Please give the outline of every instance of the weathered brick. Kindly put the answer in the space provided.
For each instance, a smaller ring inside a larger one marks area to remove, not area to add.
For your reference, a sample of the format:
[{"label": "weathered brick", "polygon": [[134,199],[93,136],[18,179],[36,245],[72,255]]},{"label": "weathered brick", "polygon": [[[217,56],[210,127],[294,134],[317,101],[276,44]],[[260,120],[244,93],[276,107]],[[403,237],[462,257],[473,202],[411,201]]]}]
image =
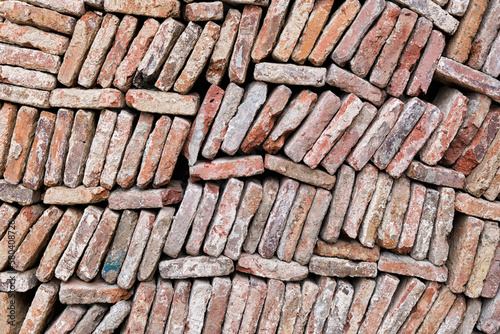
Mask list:
[{"label": "weathered brick", "polygon": [[14,219],[17,214],[19,210],[18,208],[12,205],[6,203],[2,203],[0,207],[0,237],[3,237],[9,226],[10,222]]},{"label": "weathered brick", "polygon": [[293,99],[285,109],[282,114],[282,115],[275,125],[267,138],[263,143],[263,147],[268,153],[273,154],[277,153],[284,144],[287,138],[301,123],[313,108],[318,95],[308,90],[303,90],[295,97]]},{"label": "weathered brick", "polygon": [[41,7],[50,9],[58,12],[75,16],[81,16],[85,13],[85,9],[84,4],[82,0],[71,0],[67,1],[53,0],[27,0],[23,1]]},{"label": "weathered brick", "polygon": [[260,317],[266,298],[267,290],[267,285],[265,280],[254,276],[250,276],[250,282],[247,301],[247,305],[245,306],[245,310],[242,316],[241,325],[240,323],[239,333],[255,333],[259,322],[255,321]]},{"label": "weathered brick", "polygon": [[404,334],[415,334],[423,320],[426,315],[432,306],[438,295],[439,291],[441,285],[436,282],[429,282],[426,287],[421,297],[411,311],[408,316],[401,329],[399,333]]},{"label": "weathered brick", "polygon": [[[0,322],[4,328],[5,334],[14,334],[19,332],[31,302],[23,293],[16,293],[0,292],[0,308],[2,311],[0,318]],[[15,304],[15,308],[12,309],[11,303]],[[11,315],[14,319],[15,316],[15,320],[11,319]]]},{"label": "weathered brick", "polygon": [[156,290],[156,287],[153,280],[148,282],[141,282],[137,287],[133,301],[131,311],[127,321],[122,329],[122,333],[126,334],[137,333],[144,333],[148,317]]},{"label": "weathered brick", "polygon": [[37,109],[23,106],[18,111],[11,139],[9,152],[7,159],[3,176],[6,181],[12,184],[17,184],[22,180],[32,144],[35,134],[37,121],[39,116],[39,112]]},{"label": "weathered brick", "polygon": [[129,314],[131,309],[131,301],[119,301],[119,302],[111,306],[108,313],[106,315],[96,328],[93,333],[100,334],[111,332],[118,328],[125,319]]},{"label": "weathered brick", "polygon": [[59,56],[51,55],[41,51],[25,48],[21,48],[16,46],[0,43],[0,63],[3,64],[22,67],[28,69],[56,74],[58,72],[61,65],[61,60]]},{"label": "weathered brick", "polygon": [[293,332],[294,327],[297,317],[299,313],[302,302],[300,284],[298,283],[287,283],[285,289],[285,295],[279,325],[277,332],[278,334],[291,333]]},{"label": "weathered brick", "polygon": [[250,255],[250,254],[243,253],[238,261],[236,265],[236,271],[243,272],[262,277],[284,281],[299,281],[303,279],[307,276],[308,270],[306,266],[303,266],[293,261],[289,263],[281,261],[274,257],[269,259],[264,258],[257,254]]},{"label": "weathered brick", "polygon": [[117,108],[125,107],[125,99],[122,93],[115,89],[90,89],[69,88],[65,89],[56,89],[50,93],[50,103],[51,107],[76,108],[94,109]]},{"label": "weathered brick", "polygon": [[164,188],[143,190],[137,187],[134,187],[127,190],[122,189],[118,189],[112,192],[108,200],[110,208],[114,210],[135,209],[143,209],[160,208],[167,205],[179,203],[182,199],[183,193],[183,188],[180,181],[173,181]]},{"label": "weathered brick", "polygon": [[438,334],[445,333],[456,332],[459,326],[462,322],[466,308],[466,303],[465,299],[463,295],[459,295],[456,299],[448,313],[446,317],[441,324],[437,332]]},{"label": "weathered brick", "polygon": [[96,328],[104,317],[106,312],[108,311],[108,307],[104,305],[100,304],[92,305],[74,328],[72,333],[77,334],[83,334],[91,332]]},{"label": "weathered brick", "polygon": [[40,285],[34,296],[19,333],[41,333],[45,328],[52,312],[53,311],[58,298],[59,282],[55,281],[51,281],[51,282]]},{"label": "weathered brick", "polygon": [[114,38],[117,31],[120,19],[114,15],[110,14],[106,14],[104,17],[100,28],[96,35],[94,40],[80,71],[78,79],[78,84],[84,87],[89,88],[95,85],[100,70],[105,60],[106,55],[111,47]]},{"label": "weathered brick", "polygon": [[0,110],[0,116],[3,121],[0,125],[0,175],[4,176],[3,175],[7,161],[10,145],[12,137],[16,122],[17,112],[17,107],[14,105],[5,102]]},{"label": "weathered brick", "polygon": [[26,170],[23,179],[23,185],[34,190],[38,190],[43,184],[43,178],[45,165],[47,158],[51,139],[53,132],[56,119],[56,115],[52,113],[43,111],[40,115],[37,125],[32,145],[29,156],[27,160]]},{"label": "weathered brick", "polygon": [[9,183],[2,179],[0,182],[0,200],[9,203],[18,203],[22,205],[30,205],[39,202],[41,199],[41,190],[35,191],[26,187],[22,185],[13,185]]},{"label": "weathered brick", "polygon": [[310,260],[309,265],[309,271],[317,275],[324,276],[330,276],[343,278],[346,277],[377,277],[377,264],[373,262],[368,262],[354,261],[332,257],[322,257],[317,255],[313,255]]},{"label": "weathered brick", "polygon": [[29,88],[32,89],[49,91],[54,89],[57,84],[57,80],[55,76],[51,74],[42,72],[25,69],[18,67],[13,67],[4,65],[0,65],[0,80],[2,83]]},{"label": "weathered brick", "polygon": [[166,324],[168,315],[170,310],[171,303],[173,298],[174,290],[172,284],[169,280],[165,280],[158,278],[157,280],[155,297],[152,305],[150,315],[145,333],[147,334],[151,334],[159,332],[163,332]]},{"label": "weathered brick", "polygon": [[477,328],[483,331],[488,334],[493,333],[500,328],[500,320],[498,315],[499,313],[498,311],[500,307],[500,295],[498,292],[493,299],[485,300],[482,307],[481,314],[477,324]]},{"label": "weathered brick", "polygon": [[398,65],[393,74],[386,88],[387,93],[391,95],[399,98],[403,93],[410,78],[411,73],[415,68],[420,57],[422,50],[426,44],[431,33],[433,25],[430,21],[423,17],[418,18],[418,19],[398,62]]},{"label": "weathered brick", "polygon": [[210,162],[199,162],[189,168],[190,177],[192,181],[197,181],[201,179],[206,180],[212,180],[225,179],[235,177],[246,177],[264,173],[264,162],[261,156],[257,155],[251,155],[243,157],[219,158]]},{"label": "weathered brick", "polygon": [[113,45],[109,51],[104,62],[101,67],[99,75],[97,79],[97,83],[104,88],[109,88],[113,81],[117,69],[126,53],[134,35],[138,23],[138,19],[129,15],[125,15],[121,21],[116,32]]},{"label": "weathered brick", "polygon": [[[276,60],[282,62],[287,62],[292,54],[297,43],[311,11],[313,9],[314,1],[308,0],[299,0],[294,2],[290,10],[287,20],[274,49],[271,56]],[[276,32],[280,30],[277,26]]]},{"label": "weathered brick", "polygon": [[499,61],[498,54],[500,51],[500,37],[497,36],[495,40],[492,45],[487,57],[484,65],[482,69],[483,72],[493,77],[498,77],[500,74],[500,66],[498,65]]},{"label": "weathered brick", "polygon": [[261,28],[256,38],[251,54],[252,60],[257,63],[268,57],[271,53],[277,41],[280,32],[285,20],[285,16],[290,2],[290,0],[280,0],[276,1],[272,1],[268,8]]},{"label": "weathered brick", "polygon": [[439,200],[440,195],[438,191],[430,188],[426,189],[426,193],[419,226],[417,236],[413,248],[410,254],[413,259],[418,260],[422,260],[426,258],[429,249],[434,223],[437,213],[438,206],[436,204]]},{"label": "weathered brick", "polygon": [[232,260],[224,256],[215,257],[203,256],[196,256],[194,257],[184,257],[176,259],[166,260],[160,262],[159,267],[160,276],[165,279],[183,279],[188,278],[209,277],[224,276],[228,275],[234,271],[234,266]]},{"label": "weathered brick", "polygon": [[354,240],[348,242],[341,239],[334,243],[328,243],[318,240],[314,250],[314,253],[321,256],[341,258],[345,259],[354,260],[366,261],[371,262],[375,262],[379,259],[380,253],[380,248],[376,245],[372,248],[368,248],[363,246],[358,242]]},{"label": "weathered brick", "polygon": [[0,291],[13,293],[18,292],[25,292],[37,287],[39,283],[35,275],[35,268],[27,271],[20,272],[13,270],[7,270],[0,273]]},{"label": "weathered brick", "polygon": [[441,323],[442,323],[453,304],[456,298],[456,297],[447,287],[443,285],[436,300],[424,319],[422,324],[417,332],[418,334],[429,333],[436,333]]},{"label": "weathered brick", "polygon": [[223,2],[236,5],[243,5],[247,4],[259,6],[266,7],[269,5],[269,0],[223,0]]},{"label": "weathered brick", "polygon": [[220,26],[210,21],[205,26],[193,48],[193,50],[187,61],[183,70],[175,82],[173,89],[182,94],[186,94],[191,90],[204,68],[209,59],[211,53],[219,37],[220,31]]},{"label": "weathered brick", "polygon": [[254,80],[269,82],[277,84],[294,85],[308,85],[318,87],[324,87],[327,69],[300,65],[286,64],[264,62],[255,65],[254,74]]},{"label": "weathered brick", "polygon": [[401,275],[418,277],[424,279],[432,281],[443,282],[447,281],[448,271],[446,266],[436,266],[426,260],[418,261],[408,256],[402,255],[397,255],[386,251],[381,253],[380,259],[378,263],[378,268],[380,271],[392,273]]},{"label": "weathered brick", "polygon": [[[427,93],[428,88],[429,88],[445,45],[445,36],[439,31],[433,29],[417,66],[414,70],[408,82],[406,90],[406,94],[410,96],[416,96]],[[433,3],[430,1],[425,1],[428,3]]]},{"label": "weathered brick", "polygon": [[222,333],[232,333],[236,334],[238,332],[246,304],[246,301],[248,297],[249,283],[249,279],[247,275],[236,273],[232,280],[232,286],[226,311],[224,322],[222,329]]},{"label": "weathered brick", "polygon": [[[438,108],[429,103],[420,119],[401,145],[399,150],[392,159],[386,169],[386,170],[392,177],[399,178],[412,163],[414,163],[413,159],[419,151],[425,144],[436,128],[442,122],[443,114]],[[429,167],[430,170],[435,170]]]},{"label": "weathered brick", "polygon": [[232,52],[238,29],[241,18],[241,13],[237,10],[232,8],[227,12],[225,20],[221,28],[219,38],[213,50],[205,76],[208,82],[215,85],[220,85],[222,79],[227,69]]},{"label": "weathered brick", "polygon": [[410,165],[406,171],[406,175],[412,179],[423,182],[437,185],[461,189],[463,188],[465,180],[465,176],[461,173],[457,171],[440,166],[428,166],[417,161],[412,161]]},{"label": "weathered brick", "polygon": [[189,311],[187,316],[185,328],[185,333],[201,333],[204,323],[205,313],[207,309],[207,305],[211,295],[212,290],[212,286],[208,280],[195,280],[192,287],[192,291],[190,296],[189,307],[188,306]]},{"label": "weathered brick", "polygon": [[213,2],[205,2],[193,3],[187,4],[184,10],[183,16],[186,21],[209,21],[213,20],[216,21],[224,19],[223,7],[223,3],[220,1],[215,1]]},{"label": "weathered brick", "polygon": [[149,0],[138,3],[133,1],[128,1],[124,2],[119,0],[104,0],[104,8],[106,11],[137,15],[150,16],[162,18],[173,17],[179,17],[181,10],[181,3],[177,0]]},{"label": "weathered brick", "polygon": [[277,280],[271,279],[268,284],[268,289],[265,303],[261,318],[259,324],[259,332],[265,334],[271,333],[275,333],[277,329],[284,301],[285,293],[285,284],[282,282]]},{"label": "weathered brick", "polygon": [[319,288],[318,297],[317,295],[316,301],[311,311],[307,325],[305,331],[309,333],[323,333],[323,328],[330,311],[336,286],[337,285],[335,279],[328,277],[321,277],[317,280],[317,284]]},{"label": "weathered brick", "polygon": [[76,325],[86,312],[87,308],[81,305],[70,305],[65,308],[62,312],[52,323],[45,333],[50,334],[62,333],[71,331]]},{"label": "weathered brick", "polygon": [[74,112],[66,109],[59,109],[57,115],[52,138],[45,168],[44,184],[49,187],[62,184],[65,159],[69,143],[69,139],[73,123],[74,116]]},{"label": "weathered brick", "polygon": [[[202,334],[220,334],[222,331],[222,326],[228,303],[229,296],[231,291],[232,283],[229,277],[216,277],[212,279],[212,294],[207,309],[203,331]],[[237,277],[238,273],[234,276]]]},{"label": "weathered brick", "polygon": [[493,1],[488,3],[480,24],[472,44],[467,65],[478,70],[482,67],[486,59],[497,32],[500,27],[500,22],[497,20],[500,9],[500,2],[496,1]]},{"label": "weathered brick", "polygon": [[398,6],[392,3],[388,3],[374,26],[367,33],[363,38],[355,55],[350,62],[350,67],[353,73],[362,78],[367,76],[377,57],[394,27],[395,25],[401,10]]},{"label": "weathered brick", "polygon": [[452,188],[440,187],[438,189],[440,193],[440,199],[438,205],[436,219],[434,223],[433,234],[430,242],[430,246],[428,256],[429,261],[437,266],[444,265],[448,257],[449,249],[447,238],[453,227],[455,192]]},{"label": "weathered brick", "polygon": [[422,185],[418,183],[411,183],[410,198],[403,222],[402,229],[397,246],[394,250],[396,253],[403,254],[408,254],[413,247],[418,230],[426,192],[426,188]]},{"label": "weathered brick", "polygon": [[149,90],[142,90],[132,89],[127,92],[125,98],[128,106],[140,111],[145,112],[161,114],[181,115],[188,116],[193,116],[197,113],[200,101],[197,94],[182,95],[175,93],[168,93]]},{"label": "weathered brick", "polygon": [[498,291],[500,283],[500,278],[499,274],[500,270],[500,242],[497,246],[494,257],[491,264],[486,277],[484,281],[483,290],[482,288],[481,296],[485,298],[493,298],[496,292]]},{"label": "weathered brick", "polygon": [[319,287],[310,279],[306,279],[302,284],[302,299],[299,312],[296,319],[294,326],[293,333],[295,334],[304,333],[310,313],[316,300],[316,298],[319,292]]},{"label": "weathered brick", "polygon": [[24,105],[28,105],[41,108],[49,108],[50,106],[49,102],[50,92],[36,89],[27,88],[11,85],[4,84],[0,84],[0,99],[5,101]]},{"label": "weathered brick", "polygon": [[[354,293],[354,289],[352,285],[346,280],[341,279],[337,279],[337,287],[332,303],[329,316],[326,325],[325,330],[328,332],[338,333],[342,333],[346,324],[349,311],[352,301]],[[303,332],[294,331],[294,334],[298,334]]]},{"label": "weathered brick", "polygon": [[221,150],[229,155],[233,155],[237,152],[245,137],[245,136],[253,121],[257,112],[266,101],[267,91],[267,84],[260,82],[253,82],[248,85],[242,101],[240,104],[236,113],[229,122],[224,139],[221,145]]},{"label": "weathered brick", "polygon": [[359,279],[354,282],[354,293],[353,300],[349,312],[347,316],[347,320],[346,324],[344,328],[344,333],[352,334],[357,333],[362,320],[364,315],[367,308],[376,284],[375,280],[365,279]]},{"label": "weathered brick", "polygon": [[316,66],[321,66],[332,51],[341,37],[343,33],[349,26],[356,16],[361,7],[361,6],[358,0],[348,0],[343,2],[340,6],[334,13],[327,24],[324,28],[314,47],[308,57],[309,61]]},{"label": "weathered brick", "polygon": [[100,279],[95,280],[89,283],[82,281],[75,277],[67,282],[62,282],[59,294],[60,302],[64,304],[83,304],[106,303],[116,303],[121,300],[125,300],[130,298],[132,294],[131,292],[121,288],[116,285],[110,285]]},{"label": "weathered brick", "polygon": [[460,22],[456,19],[445,10],[440,7],[439,5],[434,2],[429,0],[421,2],[413,0],[397,0],[395,1],[409,8],[413,11],[433,22],[434,25],[445,32],[450,35],[454,34]]},{"label": "weathered brick", "polygon": [[78,20],[75,26],[72,38],[66,52],[60,69],[58,75],[58,81],[64,85],[69,87],[74,85],[76,83],[77,77],[93,41],[98,31],[102,21],[102,17],[93,12],[89,11]]}]

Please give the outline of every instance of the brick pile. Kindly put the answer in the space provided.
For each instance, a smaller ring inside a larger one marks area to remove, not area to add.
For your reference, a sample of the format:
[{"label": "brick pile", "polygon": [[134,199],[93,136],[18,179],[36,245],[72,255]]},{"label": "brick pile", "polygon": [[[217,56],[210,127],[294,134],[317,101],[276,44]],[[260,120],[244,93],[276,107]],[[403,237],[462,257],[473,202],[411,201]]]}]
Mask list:
[{"label": "brick pile", "polygon": [[230,0],[203,2],[190,0],[12,0],[0,2],[0,333],[150,333],[307,333],[494,334],[500,332],[500,77],[500,2],[496,0],[344,0]]}]

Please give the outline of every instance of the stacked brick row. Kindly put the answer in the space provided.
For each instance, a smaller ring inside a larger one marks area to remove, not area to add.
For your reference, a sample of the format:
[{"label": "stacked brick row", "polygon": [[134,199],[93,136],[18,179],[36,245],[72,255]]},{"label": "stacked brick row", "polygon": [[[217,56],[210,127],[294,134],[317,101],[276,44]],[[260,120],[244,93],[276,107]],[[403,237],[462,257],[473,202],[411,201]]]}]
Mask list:
[{"label": "stacked brick row", "polygon": [[0,2],[0,284],[0,327],[8,333],[449,333],[496,333],[500,328],[500,202],[500,143],[500,29],[498,0],[375,0],[334,2],[330,0],[228,0],[207,2],[168,0],[25,0]]}]

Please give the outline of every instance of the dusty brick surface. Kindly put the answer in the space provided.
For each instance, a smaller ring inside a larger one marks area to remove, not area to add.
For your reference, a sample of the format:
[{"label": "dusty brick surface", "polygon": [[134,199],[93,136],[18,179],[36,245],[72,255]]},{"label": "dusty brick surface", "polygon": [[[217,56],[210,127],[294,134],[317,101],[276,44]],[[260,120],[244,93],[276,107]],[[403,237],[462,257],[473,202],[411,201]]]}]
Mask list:
[{"label": "dusty brick surface", "polygon": [[252,156],[228,158],[219,158],[210,162],[199,162],[190,168],[190,177],[193,182],[201,179],[206,180],[214,180],[225,179],[233,177],[246,177],[264,173],[264,162],[261,156],[257,155],[252,155]]},{"label": "dusty brick surface", "polygon": [[405,174],[412,179],[423,182],[433,184],[440,186],[462,189],[464,185],[465,181],[465,177],[463,174],[452,169],[445,168],[441,166],[428,166],[417,161],[412,161]]},{"label": "dusty brick surface", "polygon": [[22,48],[12,45],[0,43],[0,62],[7,65],[18,66],[29,69],[46,72],[54,74],[57,74],[61,65],[61,60],[59,56],[51,55],[41,51],[26,48]]},{"label": "dusty brick surface", "polygon": [[482,297],[489,298],[493,298],[494,295],[498,290],[500,284],[500,280],[498,274],[500,270],[500,243],[496,249],[494,258],[484,282],[483,288],[481,294]]},{"label": "dusty brick surface", "polygon": [[321,256],[332,257],[336,257],[345,259],[365,261],[371,262],[375,262],[379,259],[380,253],[380,248],[376,245],[372,248],[366,247],[356,241],[346,241],[341,239],[334,243],[328,243],[318,240],[314,250],[314,253]]},{"label": "dusty brick surface", "polygon": [[181,115],[188,116],[194,116],[198,110],[199,104],[200,103],[198,94],[181,95],[177,93],[164,92],[160,92],[152,90],[146,90],[132,89],[127,91],[125,98],[128,106],[140,111],[145,112],[161,114]]},{"label": "dusty brick surface", "polygon": [[253,76],[255,80],[257,80],[279,84],[312,86],[319,87],[324,86],[325,82],[326,72],[326,68],[320,68],[307,66],[266,62],[257,64],[256,63]]},{"label": "dusty brick surface", "polygon": [[271,279],[268,284],[268,292],[266,297],[266,301],[263,308],[262,315],[261,319],[259,323],[259,332],[266,333],[275,333],[277,329],[282,307],[284,302],[285,292],[285,284],[282,282],[277,280]]},{"label": "dusty brick surface", "polygon": [[116,303],[121,300],[125,300],[131,297],[131,292],[127,290],[123,289],[116,285],[110,285],[99,279],[89,283],[82,281],[75,277],[67,282],[62,282],[59,294],[60,301],[64,304],[82,304],[105,303]]},{"label": "dusty brick surface", "polygon": [[150,16],[163,18],[170,17],[180,17],[181,3],[177,0],[149,0],[138,3],[136,2],[129,2],[123,3],[118,0],[104,0],[104,8],[106,11],[137,15]]},{"label": "dusty brick surface", "polygon": [[215,257],[203,256],[198,256],[196,257],[188,257],[170,260],[161,261],[159,267],[159,271],[162,278],[167,279],[182,279],[186,278],[209,277],[225,276],[228,275],[234,271],[234,266],[232,260],[224,256]]},{"label": "dusty brick surface", "polygon": [[212,2],[207,2],[195,3],[187,4],[185,8],[183,13],[184,17],[187,21],[208,21],[213,20],[215,21],[223,19],[223,3],[220,1],[216,1]]},{"label": "dusty brick surface", "polygon": [[242,254],[236,265],[236,271],[243,272],[262,277],[284,281],[299,281],[305,278],[307,275],[308,270],[306,266],[301,265],[296,262],[292,262],[288,263],[275,258],[266,259],[257,254],[249,255],[251,254]]},{"label": "dusty brick surface", "polygon": [[337,285],[335,279],[328,277],[320,277],[317,281],[317,283],[319,290],[317,297],[308,320],[306,328],[305,327],[306,332],[314,333],[318,333],[322,332],[325,322],[329,314],[331,307],[335,289]]},{"label": "dusty brick surface", "polygon": [[380,271],[409,276],[413,276],[432,281],[443,282],[447,281],[448,271],[446,266],[436,266],[426,260],[418,261],[408,256],[402,255],[397,255],[386,251],[381,253],[380,259],[378,263],[378,267]]},{"label": "dusty brick surface", "polygon": [[39,333],[43,331],[49,320],[50,315],[58,298],[59,287],[59,283],[53,280],[52,282],[41,284],[37,290],[30,307],[29,307],[19,333]]},{"label": "dusty brick surface", "polygon": [[412,183],[410,190],[410,198],[403,222],[402,230],[399,239],[397,247],[395,248],[395,252],[402,254],[409,253],[413,246],[417,235],[426,192],[426,188],[422,185],[418,183]]},{"label": "dusty brick surface", "polygon": [[368,262],[354,261],[332,257],[324,257],[313,255],[310,260],[309,267],[309,272],[322,276],[328,276],[344,278],[345,277],[377,277],[377,264],[373,262]]}]

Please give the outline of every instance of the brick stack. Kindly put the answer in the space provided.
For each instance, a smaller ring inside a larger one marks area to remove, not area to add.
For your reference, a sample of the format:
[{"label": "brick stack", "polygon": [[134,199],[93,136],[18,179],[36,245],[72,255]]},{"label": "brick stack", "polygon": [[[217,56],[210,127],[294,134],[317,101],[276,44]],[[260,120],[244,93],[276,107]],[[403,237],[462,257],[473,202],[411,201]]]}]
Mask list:
[{"label": "brick stack", "polygon": [[207,2],[170,0],[25,0],[0,2],[0,333],[17,333],[303,333],[479,333],[494,334],[500,332],[500,97],[500,2],[496,0],[344,0],[228,0]]}]

